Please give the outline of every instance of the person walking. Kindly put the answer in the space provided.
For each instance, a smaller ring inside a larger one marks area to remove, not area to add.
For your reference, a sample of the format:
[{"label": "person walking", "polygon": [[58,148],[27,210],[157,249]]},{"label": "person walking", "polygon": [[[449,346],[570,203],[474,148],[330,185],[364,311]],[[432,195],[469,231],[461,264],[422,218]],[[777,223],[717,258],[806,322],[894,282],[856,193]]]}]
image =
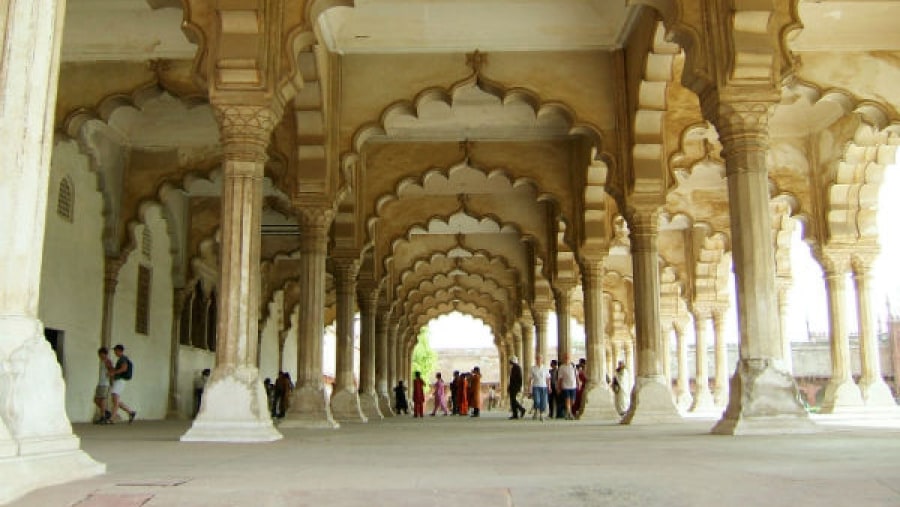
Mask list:
[{"label": "person walking", "polygon": [[403,384],[403,380],[399,380],[397,385],[393,388],[395,396],[395,409],[398,415],[402,413],[408,415],[408,403],[406,395],[406,388]]},{"label": "person walking", "polygon": [[575,365],[570,362],[568,355],[564,355],[564,364],[559,365],[558,372],[558,384],[557,389],[561,394],[562,400],[564,404],[564,416],[566,420],[574,420],[574,415],[572,409],[577,387],[577,374]]},{"label": "person walking", "polygon": [[451,400],[451,413],[454,415],[459,415],[459,392],[458,385],[460,381],[460,375],[458,370],[454,370],[452,375],[452,379],[449,385]]},{"label": "person walking", "polygon": [[543,365],[541,355],[535,355],[535,364],[530,368],[529,382],[534,405],[535,416],[539,416],[540,420],[543,421],[544,413],[548,408],[548,386],[551,378],[549,369]]},{"label": "person walking", "polygon": [[113,404],[109,423],[112,423],[112,418],[115,417],[120,408],[128,413],[128,424],[132,423],[136,416],[136,411],[131,409],[122,399],[122,395],[127,381],[130,381],[133,375],[133,366],[130,359],[124,353],[124,346],[118,343],[114,348],[114,352],[117,357],[117,360],[111,374],[113,378],[112,389],[112,398]]},{"label": "person walking", "polygon": [[414,417],[424,417],[424,404],[425,400],[424,389],[424,381],[421,377],[421,372],[417,371],[414,374],[413,389]]},{"label": "person walking", "polygon": [[434,391],[434,408],[430,416],[435,416],[439,408],[440,408],[444,416],[450,415],[449,414],[445,392],[445,384],[439,371],[436,375],[436,380],[432,387]]},{"label": "person walking", "polygon": [[482,406],[481,387],[481,375],[479,366],[474,366],[470,379],[471,384],[470,389],[471,399],[469,400],[472,411],[472,417],[480,417],[480,411]]},{"label": "person walking", "polygon": [[526,409],[518,402],[518,397],[523,385],[523,378],[522,369],[518,362],[518,357],[514,355],[510,357],[510,367],[507,391],[509,397],[510,407],[512,414],[508,419],[518,419],[524,416]]},{"label": "person walking", "polygon": [[548,395],[548,414],[551,419],[560,417],[560,412],[559,408],[560,406],[559,399],[559,394],[557,390],[558,382],[558,365],[557,360],[553,359],[550,363],[550,381]]},{"label": "person walking", "polygon": [[99,366],[99,373],[98,382],[95,389],[94,403],[99,410],[99,415],[94,421],[95,424],[106,424],[111,423],[112,413],[107,408],[107,403],[110,392],[111,377],[111,373],[114,369],[106,347],[102,347],[98,349]]}]

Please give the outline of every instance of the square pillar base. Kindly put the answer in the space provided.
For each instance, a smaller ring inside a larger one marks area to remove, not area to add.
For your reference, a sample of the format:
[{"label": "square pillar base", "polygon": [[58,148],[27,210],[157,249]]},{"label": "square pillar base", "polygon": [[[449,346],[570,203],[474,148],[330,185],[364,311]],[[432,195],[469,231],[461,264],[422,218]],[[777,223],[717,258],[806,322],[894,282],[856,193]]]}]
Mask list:
[{"label": "square pillar base", "polygon": [[340,426],[333,418],[329,402],[323,386],[301,386],[295,390],[290,402],[288,412],[278,425],[282,428],[338,429]]}]

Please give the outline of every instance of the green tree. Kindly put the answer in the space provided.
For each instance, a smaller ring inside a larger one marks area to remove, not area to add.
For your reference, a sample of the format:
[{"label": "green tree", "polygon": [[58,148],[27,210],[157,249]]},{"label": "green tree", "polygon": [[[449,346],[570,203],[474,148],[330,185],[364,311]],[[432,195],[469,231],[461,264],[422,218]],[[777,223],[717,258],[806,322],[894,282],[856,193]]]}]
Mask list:
[{"label": "green tree", "polygon": [[427,325],[420,330],[418,336],[417,343],[413,350],[412,357],[412,372],[418,371],[421,372],[423,380],[425,381],[426,385],[430,385],[431,379],[437,367],[437,353],[430,347],[429,340],[429,330]]}]

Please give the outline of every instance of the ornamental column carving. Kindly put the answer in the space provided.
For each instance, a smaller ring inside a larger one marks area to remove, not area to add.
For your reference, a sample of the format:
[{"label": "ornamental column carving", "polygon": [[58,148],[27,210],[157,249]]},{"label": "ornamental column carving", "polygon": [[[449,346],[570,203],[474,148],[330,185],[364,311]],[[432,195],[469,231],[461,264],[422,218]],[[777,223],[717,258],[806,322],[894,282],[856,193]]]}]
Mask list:
[{"label": "ornamental column carving", "polygon": [[298,373],[297,384],[287,413],[281,425],[289,427],[338,428],[338,424],[334,420],[324,387],[322,362],[324,331],[324,304],[326,293],[326,261],[328,232],[335,213],[331,206],[301,206],[296,210],[301,240],[299,270],[301,291],[298,303]]},{"label": "ornamental column carving", "polygon": [[376,338],[377,332],[376,315],[379,292],[377,288],[367,286],[358,288],[357,294],[359,303],[361,324],[360,349],[360,372],[359,401],[363,414],[370,419],[382,419],[376,387],[377,367],[377,351]]},{"label": "ornamental column carving", "polygon": [[[337,314],[336,319],[336,378],[331,400],[332,415],[339,421],[367,422],[367,417],[362,413],[354,371],[354,329],[353,320],[359,262],[357,258],[339,256],[333,258],[333,272],[335,283]],[[362,377],[359,381],[362,388]],[[363,359],[361,354],[360,358],[361,364]]]},{"label": "ornamental column carving", "polygon": [[735,95],[748,96],[755,92],[767,98],[762,101],[721,101],[717,90],[701,98],[704,114],[718,129],[726,165],[728,191],[739,328],[740,358],[730,389],[731,395],[727,409],[712,431],[719,434],[774,433],[808,431],[814,427],[800,402],[797,386],[791,374],[784,367],[780,328],[777,318],[777,294],[775,290],[775,268],[769,199],[769,187],[766,157],[768,146],[768,120],[773,103],[768,100],[776,93],[766,90],[736,90]]},{"label": "ornamental column carving", "polygon": [[606,369],[606,339],[605,332],[606,326],[603,309],[603,280],[604,274],[603,257],[586,260],[582,268],[582,284],[584,295],[586,354],[586,372],[587,380],[583,394],[583,408],[579,417],[588,420],[618,422],[620,418],[615,406],[615,396],[606,380],[609,373]]},{"label": "ornamental column carving", "polygon": [[857,299],[857,311],[859,323],[859,331],[861,370],[859,386],[866,408],[873,409],[894,408],[896,404],[889,388],[882,376],[880,358],[880,353],[874,314],[871,302],[872,291],[871,287],[872,277],[871,267],[877,252],[871,251],[865,253],[855,252],[851,259]]},{"label": "ornamental column carving", "polygon": [[681,421],[674,403],[669,380],[665,378],[662,362],[662,341],[660,329],[660,288],[657,239],[658,229],[658,214],[656,206],[636,208],[630,214],[634,279],[636,340],[637,368],[630,406],[622,422],[633,424]]},{"label": "ornamental column carving", "polygon": [[224,175],[221,204],[221,269],[219,286],[216,352],[216,363],[205,388],[200,410],[190,429],[181,437],[182,441],[271,441],[283,437],[274,428],[267,407],[267,395],[260,379],[257,365],[260,286],[260,258],[263,175],[270,135],[281,114],[281,110],[265,105],[214,104],[213,108],[220,128],[224,154]]}]

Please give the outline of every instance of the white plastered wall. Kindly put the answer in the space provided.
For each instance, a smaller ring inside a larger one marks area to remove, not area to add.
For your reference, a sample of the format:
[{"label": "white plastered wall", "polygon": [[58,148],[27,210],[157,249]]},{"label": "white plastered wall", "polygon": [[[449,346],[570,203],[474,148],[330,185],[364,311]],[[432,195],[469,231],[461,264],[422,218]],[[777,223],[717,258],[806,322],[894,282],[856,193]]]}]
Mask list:
[{"label": "white plastered wall", "polygon": [[[136,226],[133,231],[137,244],[120,269],[115,296],[112,341],[113,345],[120,343],[124,345],[126,354],[134,361],[134,377],[128,384],[122,398],[130,407],[137,410],[141,419],[163,419],[166,414],[169,384],[169,360],[171,347],[173,290],[171,271],[170,243],[165,221],[157,208],[151,208],[144,215],[145,225]],[[149,263],[141,251],[140,243],[144,227],[149,227],[152,237],[150,297],[148,335],[135,333],[138,266]]]},{"label": "white plastered wall", "polygon": [[[40,292],[39,317],[46,327],[62,330],[64,334],[64,377],[66,385],[66,412],[72,422],[90,422],[94,413],[93,396],[98,377],[98,361],[96,352],[101,344],[101,333],[103,282],[102,212],[103,206],[102,195],[98,192],[96,175],[89,170],[89,161],[79,150],[75,141],[60,141],[54,147],[51,164]],[[58,194],[61,180],[66,177],[70,179],[73,188],[74,220],[71,224],[57,214]]]}]

